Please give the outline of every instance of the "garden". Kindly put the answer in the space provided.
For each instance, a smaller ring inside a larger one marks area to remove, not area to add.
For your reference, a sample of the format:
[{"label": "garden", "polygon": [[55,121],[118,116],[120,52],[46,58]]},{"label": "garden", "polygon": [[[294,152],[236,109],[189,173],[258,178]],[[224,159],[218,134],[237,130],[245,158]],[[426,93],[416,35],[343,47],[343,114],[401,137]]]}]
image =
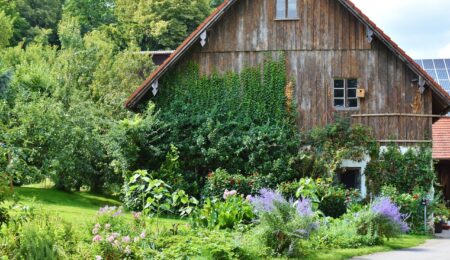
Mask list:
[{"label": "garden", "polygon": [[[123,101],[155,68],[150,58],[142,54],[142,50],[175,48],[213,9],[208,1],[163,0],[159,1],[86,0],[76,1],[43,0],[32,8],[28,1],[0,1],[0,259],[175,259],[344,259],[375,252],[405,248],[421,244],[449,217],[432,162],[430,146],[416,147],[404,152],[395,143],[381,148],[368,128],[350,123],[350,119],[336,115],[329,125],[302,133],[296,119],[295,84],[286,74],[284,53],[267,57],[259,68],[248,67],[239,73],[213,73],[210,77],[201,76],[197,64],[188,64],[165,75],[160,81],[160,93],[134,113],[123,109]],[[367,157],[371,159],[365,171],[367,196],[363,196],[358,188],[347,188],[340,180],[342,160],[360,161]],[[156,30],[148,30],[148,23]]]}]

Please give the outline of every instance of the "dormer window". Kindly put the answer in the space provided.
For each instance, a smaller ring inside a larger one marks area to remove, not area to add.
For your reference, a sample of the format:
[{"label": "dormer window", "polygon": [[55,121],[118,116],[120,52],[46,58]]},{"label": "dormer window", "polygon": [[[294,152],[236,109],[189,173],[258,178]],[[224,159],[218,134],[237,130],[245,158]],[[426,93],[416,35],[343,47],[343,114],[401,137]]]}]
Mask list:
[{"label": "dormer window", "polygon": [[297,1],[299,0],[276,0],[276,19],[286,20],[287,19],[298,19],[298,14]]}]

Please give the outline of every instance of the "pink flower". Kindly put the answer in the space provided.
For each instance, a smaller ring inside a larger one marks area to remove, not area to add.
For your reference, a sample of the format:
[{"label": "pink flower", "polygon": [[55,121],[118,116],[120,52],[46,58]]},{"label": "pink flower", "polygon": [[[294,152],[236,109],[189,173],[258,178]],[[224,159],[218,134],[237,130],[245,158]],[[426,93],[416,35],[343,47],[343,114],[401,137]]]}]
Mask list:
[{"label": "pink flower", "polygon": [[142,214],[141,212],[134,212],[132,213],[134,218],[135,219],[137,220],[138,218],[139,220]]},{"label": "pink flower", "polygon": [[101,228],[101,226],[98,222],[97,224],[95,224],[94,228],[99,229]]},{"label": "pink flower", "polygon": [[146,236],[145,230],[144,233],[143,231],[140,235],[140,238],[144,239]]},{"label": "pink flower", "polygon": [[94,259],[99,260],[100,260],[104,259],[100,256],[98,255],[94,257],[96,258]]},{"label": "pink flower", "polygon": [[96,235],[93,239],[93,242],[98,242],[102,240],[102,237],[100,235]]},{"label": "pink flower", "polygon": [[109,243],[113,243],[115,239],[115,237],[111,235],[107,238],[107,239]]},{"label": "pink flower", "polygon": [[126,236],[122,238],[122,242],[126,243],[130,243],[131,240],[129,236]]},{"label": "pink flower", "polygon": [[226,189],[223,195],[223,197],[225,200],[229,197],[234,196],[238,193],[236,192],[238,191],[234,190],[229,191]]},{"label": "pink flower", "polygon": [[99,231],[97,228],[94,228],[92,231],[93,236],[94,235],[97,235]]},{"label": "pink flower", "polygon": [[110,224],[105,224],[105,229],[108,230],[112,227],[111,226]]}]

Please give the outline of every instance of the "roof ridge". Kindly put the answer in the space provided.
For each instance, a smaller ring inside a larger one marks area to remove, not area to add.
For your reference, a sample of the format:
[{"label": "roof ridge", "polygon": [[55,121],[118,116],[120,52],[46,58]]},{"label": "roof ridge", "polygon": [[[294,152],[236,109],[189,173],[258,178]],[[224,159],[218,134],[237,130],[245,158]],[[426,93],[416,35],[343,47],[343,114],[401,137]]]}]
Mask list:
[{"label": "roof ridge", "polygon": [[[190,47],[195,42],[202,32],[219,19],[231,5],[239,0],[225,0],[219,7],[215,9],[213,13],[204,20],[190,36],[186,38],[180,46],[172,53],[168,59],[154,71],[128,99],[125,103],[125,107],[129,109],[133,108],[147,92],[151,84],[158,79],[168,70],[169,66],[176,62]],[[420,66],[380,28],[368,17],[350,0],[337,0],[351,12],[364,24],[372,29],[377,37],[392,51],[403,61],[408,65],[411,70],[423,77],[430,87],[450,106],[450,94],[446,91]]]}]

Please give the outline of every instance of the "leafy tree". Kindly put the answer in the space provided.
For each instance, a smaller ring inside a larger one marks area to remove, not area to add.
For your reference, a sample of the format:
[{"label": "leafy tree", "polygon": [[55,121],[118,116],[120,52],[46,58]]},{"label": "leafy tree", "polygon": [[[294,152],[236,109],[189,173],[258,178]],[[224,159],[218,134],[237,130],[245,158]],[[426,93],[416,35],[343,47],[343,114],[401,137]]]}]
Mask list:
[{"label": "leafy tree", "polygon": [[216,7],[223,3],[223,0],[211,0],[210,3],[212,7]]},{"label": "leafy tree", "polygon": [[72,17],[76,17],[80,20],[81,30],[82,34],[89,32],[103,25],[111,24],[115,22],[114,9],[115,5],[114,0],[67,0],[67,1],[64,7],[64,11],[65,15]]},{"label": "leafy tree", "polygon": [[4,11],[0,11],[0,48],[3,47],[8,46],[9,42],[13,35],[13,22],[11,17],[7,15]]},{"label": "leafy tree", "polygon": [[210,11],[209,3],[205,0],[116,0],[116,14],[119,24],[118,30],[123,36],[124,40],[130,43],[135,43],[145,49],[160,49],[175,48],[203,21]]}]

